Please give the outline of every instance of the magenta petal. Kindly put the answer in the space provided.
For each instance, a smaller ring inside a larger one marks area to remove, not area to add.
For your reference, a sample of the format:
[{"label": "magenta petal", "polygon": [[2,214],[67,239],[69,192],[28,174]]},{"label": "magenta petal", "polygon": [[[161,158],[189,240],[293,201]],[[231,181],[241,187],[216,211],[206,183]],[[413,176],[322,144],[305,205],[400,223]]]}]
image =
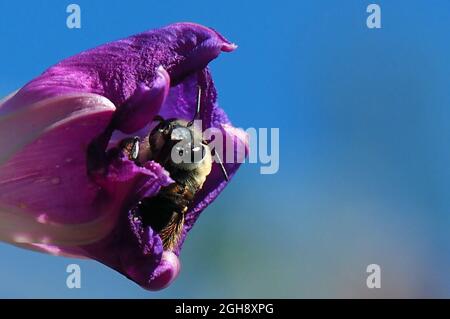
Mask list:
[{"label": "magenta petal", "polygon": [[[122,157],[113,161],[109,166],[108,173],[104,178],[104,182],[107,187],[107,192],[115,196],[117,189],[120,194],[129,193],[127,199],[123,201],[121,213],[118,217],[114,230],[106,237],[92,244],[79,246],[76,250],[69,247],[63,251],[80,254],[99,261],[122,273],[147,289],[154,290],[168,279],[169,266],[177,266],[173,263],[162,263],[164,255],[161,239],[150,227],[143,226],[141,222],[130,210],[138,198],[156,195],[162,186],[166,186],[173,182],[162,167],[158,164],[153,162],[146,163],[144,167],[138,167],[126,158]],[[130,186],[134,192],[123,191]],[[161,267],[165,268],[163,272]],[[175,275],[175,267],[173,271]]]},{"label": "magenta petal", "polygon": [[157,71],[161,65],[167,71],[174,85],[181,82],[183,78],[204,67],[222,51],[229,52],[236,47],[215,31],[200,25],[191,23],[176,23],[163,28],[149,31],[121,40],[100,46],[69,58],[60,62],[26,85],[10,100],[0,110],[0,114],[26,105],[48,97],[77,92],[95,93],[106,97],[112,101],[119,109],[133,94],[140,84],[144,84],[151,88],[153,83],[158,76]]},{"label": "magenta petal", "polygon": [[126,102],[115,116],[116,128],[124,133],[131,134],[145,127],[158,113],[169,91],[170,83],[170,78],[166,70],[161,65],[157,71],[157,77],[154,81],[151,88],[148,87],[144,84],[140,84],[128,101]]},{"label": "magenta petal", "polygon": [[181,269],[181,265],[179,259],[173,252],[169,251],[163,252],[161,261],[148,282],[148,289],[153,290],[158,290],[163,289],[170,285],[174,281],[178,275]]},{"label": "magenta petal", "polygon": [[[108,100],[101,96],[90,94],[69,94],[67,95],[43,100],[27,107],[21,107],[14,111],[0,116],[0,144],[2,148],[0,155],[0,164],[9,158],[15,153],[20,150],[26,145],[35,140],[37,136],[57,125],[74,118],[89,117],[90,114],[103,114],[104,118],[103,123],[91,132],[85,132],[90,135],[85,137],[84,142],[89,144],[89,139],[103,131],[110,120],[116,107]],[[84,137],[80,135],[80,140]]]},{"label": "magenta petal", "polygon": [[127,247],[123,245],[131,239],[123,236],[122,241],[120,258],[121,266],[121,271],[133,280],[143,287],[149,290],[159,290],[165,288],[177,277],[181,267],[178,257],[172,251],[163,251],[162,243],[160,237],[149,227],[145,227],[142,231],[139,227],[133,228],[135,232],[143,231],[135,237],[140,239],[141,251],[135,250],[136,244],[132,244]]},{"label": "magenta petal", "polygon": [[77,94],[45,100],[0,118],[1,146],[9,154],[0,167],[0,232],[3,240],[15,242],[54,243],[64,244],[83,243],[94,241],[106,235],[114,225],[104,220],[104,210],[99,210],[95,203],[98,196],[98,186],[91,182],[86,174],[86,150],[88,143],[108,125],[115,109],[111,102],[100,96],[89,94]]}]

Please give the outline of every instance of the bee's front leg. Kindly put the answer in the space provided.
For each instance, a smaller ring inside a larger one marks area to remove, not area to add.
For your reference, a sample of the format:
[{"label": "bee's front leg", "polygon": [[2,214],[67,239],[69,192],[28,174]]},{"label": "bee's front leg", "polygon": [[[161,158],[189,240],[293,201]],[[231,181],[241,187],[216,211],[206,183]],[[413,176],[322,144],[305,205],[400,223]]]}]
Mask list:
[{"label": "bee's front leg", "polygon": [[121,149],[131,161],[135,161],[137,160],[139,156],[140,146],[140,141],[139,137],[131,137],[123,140],[119,143],[119,149]]}]

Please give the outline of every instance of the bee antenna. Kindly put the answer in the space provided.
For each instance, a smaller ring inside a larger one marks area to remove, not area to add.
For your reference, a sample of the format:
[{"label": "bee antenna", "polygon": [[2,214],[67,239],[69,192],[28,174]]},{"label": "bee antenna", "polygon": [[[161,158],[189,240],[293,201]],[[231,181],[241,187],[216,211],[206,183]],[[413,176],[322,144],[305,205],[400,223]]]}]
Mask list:
[{"label": "bee antenna", "polygon": [[194,120],[198,118],[200,116],[201,104],[201,98],[202,90],[200,86],[198,86],[197,104],[197,107],[196,112],[194,118]]},{"label": "bee antenna", "polygon": [[198,87],[197,101],[197,105],[195,113],[193,119],[188,124],[188,126],[191,126],[195,120],[199,118],[200,117],[201,105],[201,98],[202,90],[200,86],[198,84],[197,89]]},{"label": "bee antenna", "polygon": [[[190,126],[191,126],[195,120],[199,118],[201,109],[201,98],[202,90],[200,85],[198,85],[197,106],[196,112],[194,116],[192,121],[187,125]],[[223,174],[226,181],[229,181],[229,176],[221,159],[218,153],[214,151],[214,155],[216,158],[221,168],[221,170]]]},{"label": "bee antenna", "polygon": [[226,181],[229,181],[229,177],[227,172],[221,159],[218,153],[217,152],[213,152],[215,153],[214,155],[216,158],[221,168],[223,174]]}]

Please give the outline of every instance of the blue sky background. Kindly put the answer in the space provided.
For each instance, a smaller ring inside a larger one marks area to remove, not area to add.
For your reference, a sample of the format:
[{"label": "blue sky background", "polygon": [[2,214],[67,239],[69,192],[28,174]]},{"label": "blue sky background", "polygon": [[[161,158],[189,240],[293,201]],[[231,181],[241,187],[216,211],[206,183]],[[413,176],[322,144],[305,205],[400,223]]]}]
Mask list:
[{"label": "blue sky background", "polygon": [[[147,292],[111,269],[93,261],[80,261],[48,256],[0,243],[0,297],[135,297],[139,298],[194,297],[450,297],[450,40],[450,4],[447,0],[369,1],[357,0],[335,1],[235,1],[86,1],[74,1],[82,8],[82,30],[66,29],[66,1],[0,1],[0,96],[18,88],[61,59],[97,45],[149,29],[180,21],[192,21],[213,27],[240,46],[236,52],[222,56],[211,64],[222,105],[236,125],[243,127],[280,127],[280,171],[274,175],[260,175],[258,165],[245,165],[223,194],[204,213],[186,241],[181,256],[183,268],[178,280],[166,290],[155,293]],[[366,26],[366,7],[374,1],[382,7],[382,30],[369,30]],[[82,269],[82,289],[69,290],[66,286],[66,264],[78,262]],[[382,289],[366,289],[366,265],[378,263],[382,270]]]}]

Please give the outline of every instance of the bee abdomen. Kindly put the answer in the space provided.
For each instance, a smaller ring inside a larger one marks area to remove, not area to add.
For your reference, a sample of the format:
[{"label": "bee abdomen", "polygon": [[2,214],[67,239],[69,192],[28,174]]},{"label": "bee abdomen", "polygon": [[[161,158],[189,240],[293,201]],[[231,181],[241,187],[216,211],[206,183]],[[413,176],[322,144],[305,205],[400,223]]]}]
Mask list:
[{"label": "bee abdomen", "polygon": [[175,183],[161,189],[157,196],[144,199],[140,205],[140,208],[142,212],[142,217],[144,224],[151,226],[153,230],[159,234],[163,242],[164,249],[171,250],[176,246],[181,235],[184,223],[184,215],[193,199],[195,193],[189,190],[190,187]]}]

